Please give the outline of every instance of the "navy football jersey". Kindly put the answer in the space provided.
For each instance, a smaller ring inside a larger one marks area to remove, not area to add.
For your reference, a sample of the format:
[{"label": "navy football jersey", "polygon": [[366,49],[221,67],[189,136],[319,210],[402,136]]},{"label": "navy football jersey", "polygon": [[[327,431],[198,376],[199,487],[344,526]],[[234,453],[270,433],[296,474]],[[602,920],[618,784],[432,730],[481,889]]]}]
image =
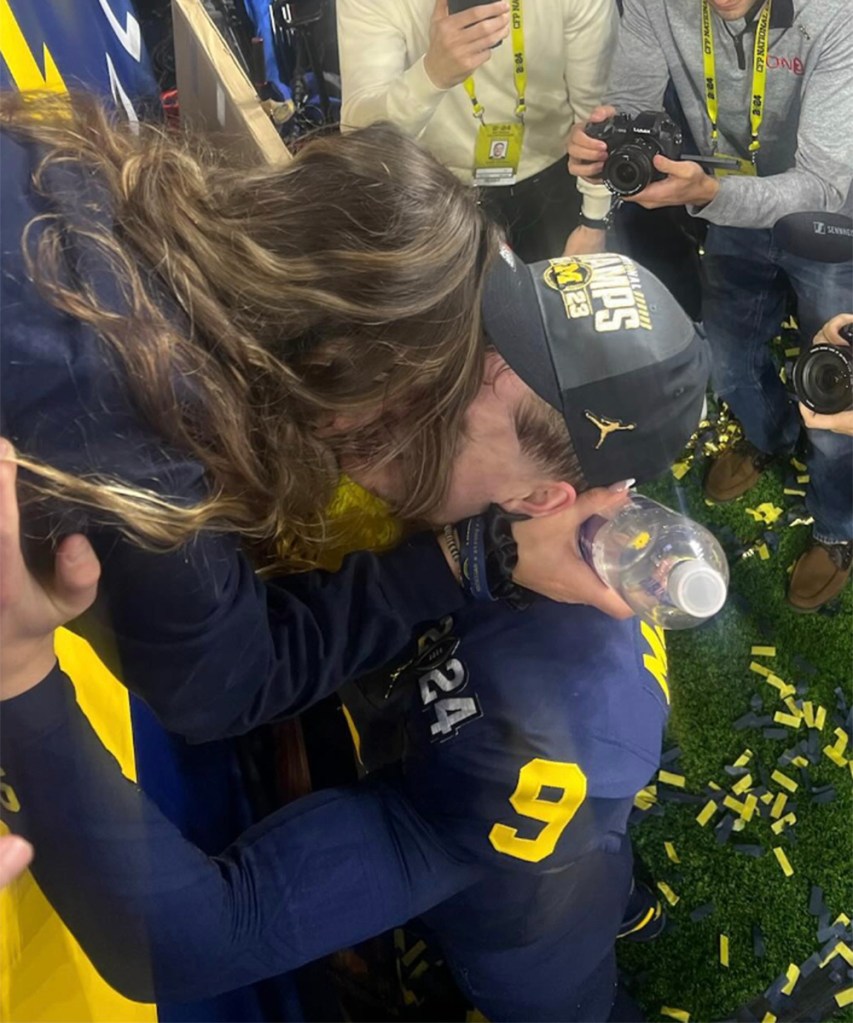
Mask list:
[{"label": "navy football jersey", "polygon": [[[658,767],[669,702],[663,632],[636,620],[617,622],[591,608],[541,601],[522,614],[501,605],[477,605],[424,631],[412,656],[380,680],[374,677],[355,700],[350,689],[344,699],[360,735],[362,761],[368,766],[388,758],[370,746],[374,740],[389,744],[389,713],[402,725],[401,768],[403,793],[451,852],[488,866],[479,883],[425,915],[446,942],[496,949],[528,944],[575,927],[579,918],[599,904],[610,855],[624,848],[627,822],[635,794],[646,785]],[[619,918],[604,944],[612,943]]]}]

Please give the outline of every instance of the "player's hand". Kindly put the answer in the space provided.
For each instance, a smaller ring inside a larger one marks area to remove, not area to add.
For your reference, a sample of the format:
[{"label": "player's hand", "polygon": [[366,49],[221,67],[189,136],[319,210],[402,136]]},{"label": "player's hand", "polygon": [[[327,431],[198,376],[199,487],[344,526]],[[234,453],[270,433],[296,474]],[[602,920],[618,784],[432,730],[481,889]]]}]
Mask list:
[{"label": "player's hand", "polygon": [[613,488],[598,488],[582,493],[568,509],[555,514],[512,523],[513,535],[518,545],[518,563],[512,579],[520,585],[559,602],[589,604],[615,618],[629,618],[634,613],[613,588],[609,588],[585,562],[579,553],[578,536],[581,525],[592,516],[612,517],[618,507],[626,500],[630,480]]},{"label": "player's hand", "polygon": [[27,867],[33,858],[33,849],[29,842],[16,835],[2,835],[0,839],[0,888],[4,888],[18,877]]},{"label": "player's hand", "polygon": [[605,252],[606,244],[606,231],[596,229],[581,225],[574,229],[568,236],[563,253],[564,257]]},{"label": "player's hand", "polygon": [[0,439],[0,700],[19,695],[34,686],[49,674],[55,663],[53,636],[55,629],[78,616],[90,606],[96,595],[100,565],[88,541],[81,535],[68,536],[61,541],[56,552],[53,578],[41,582],[36,580],[25,564],[21,550],[18,509],[15,485],[17,468],[12,447],[7,441]]},{"label": "player's hand", "polygon": [[[846,435],[853,436],[853,410],[843,412],[831,415],[826,415],[814,413],[802,404],[799,404],[800,413],[806,427],[810,429],[820,429]],[[822,327],[814,338],[811,344],[831,344],[849,347],[848,343],[839,333],[840,328],[853,322],[853,314],[839,314],[831,319]]]},{"label": "player's hand", "polygon": [[577,123],[572,126],[567,141],[567,150],[569,158],[568,170],[571,174],[588,179],[597,178],[602,172],[607,156],[607,144],[601,140],[591,138],[583,131],[586,123],[603,121],[617,114],[613,106],[598,106],[589,116],[583,124]]},{"label": "player's hand", "polygon": [[437,88],[446,90],[463,82],[473,71],[491,58],[491,48],[507,36],[510,22],[509,5],[505,0],[480,5],[453,15],[449,14],[447,0],[436,0],[430,28],[430,44],[424,59],[424,67],[430,79]]},{"label": "player's hand", "polygon": [[674,161],[657,154],[653,161],[656,169],[668,176],[664,179],[654,182],[635,195],[623,197],[625,202],[633,202],[647,209],[655,209],[668,206],[690,205],[703,206],[711,202],[716,196],[719,190],[719,183],[717,179],[707,174],[700,165],[692,161]]}]

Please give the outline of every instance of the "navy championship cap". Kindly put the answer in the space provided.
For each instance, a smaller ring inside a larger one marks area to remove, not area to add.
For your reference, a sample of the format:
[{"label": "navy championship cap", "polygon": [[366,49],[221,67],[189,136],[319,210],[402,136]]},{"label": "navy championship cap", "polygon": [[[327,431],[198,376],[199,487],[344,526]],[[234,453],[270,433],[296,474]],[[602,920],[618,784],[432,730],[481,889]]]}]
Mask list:
[{"label": "navy championship cap", "polygon": [[484,290],[483,308],[484,324],[489,340],[519,377],[541,398],[562,413],[586,482],[591,486],[609,485],[630,477],[642,482],[663,474],[678,457],[701,419],[711,363],[707,342],[667,289],[654,275],[623,255],[608,253],[561,258],[527,265],[505,246],[489,271]]}]

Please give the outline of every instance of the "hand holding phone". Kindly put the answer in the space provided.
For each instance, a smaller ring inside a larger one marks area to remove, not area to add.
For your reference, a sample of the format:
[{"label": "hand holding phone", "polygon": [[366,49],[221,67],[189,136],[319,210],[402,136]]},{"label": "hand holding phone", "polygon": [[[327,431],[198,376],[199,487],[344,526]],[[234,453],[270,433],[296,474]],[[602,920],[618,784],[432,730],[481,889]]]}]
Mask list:
[{"label": "hand holding phone", "polygon": [[430,31],[430,45],[424,59],[424,66],[430,79],[437,88],[448,89],[463,82],[474,70],[490,59],[491,51],[509,32],[509,4],[503,0],[486,4],[465,0],[436,0]]}]

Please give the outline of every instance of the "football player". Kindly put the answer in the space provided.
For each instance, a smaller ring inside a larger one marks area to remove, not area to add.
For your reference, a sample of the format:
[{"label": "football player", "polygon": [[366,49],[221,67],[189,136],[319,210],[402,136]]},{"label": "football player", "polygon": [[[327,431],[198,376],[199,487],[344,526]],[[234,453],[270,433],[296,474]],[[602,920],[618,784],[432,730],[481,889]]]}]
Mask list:
[{"label": "football player", "polygon": [[[464,562],[469,600],[456,615],[424,626],[408,657],[344,694],[353,720],[363,731],[362,759],[375,769],[359,785],[316,792],[267,817],[216,858],[205,857],[127,780],[91,729],[52,654],[51,631],[94,599],[97,562],[83,538],[67,538],[58,549],[56,579],[42,587],[26,574],[18,547],[13,463],[0,461],[0,550],[4,580],[2,678],[3,820],[36,845],[35,877],[106,979],[129,998],[184,1001],[228,990],[289,969],[418,917],[439,941],[462,989],[491,1020],[607,1020],[617,991],[614,947],[633,887],[627,820],[634,796],[657,769],[669,699],[662,634],[635,620],[615,620],[592,608],[533,598],[511,583],[517,555],[507,515],[555,519],[586,486],[612,484],[623,495],[630,475],[649,477],[667,468],[700,418],[707,372],[704,342],[657,280],[620,255],[525,266],[508,254],[492,271],[484,304],[486,328],[495,345],[480,393],[469,410],[467,437],[455,463],[446,518],[495,502],[502,507],[439,534],[449,563]],[[370,743],[376,717],[403,726],[398,762],[379,765]],[[311,573],[284,581],[310,603],[326,577]]]}]

